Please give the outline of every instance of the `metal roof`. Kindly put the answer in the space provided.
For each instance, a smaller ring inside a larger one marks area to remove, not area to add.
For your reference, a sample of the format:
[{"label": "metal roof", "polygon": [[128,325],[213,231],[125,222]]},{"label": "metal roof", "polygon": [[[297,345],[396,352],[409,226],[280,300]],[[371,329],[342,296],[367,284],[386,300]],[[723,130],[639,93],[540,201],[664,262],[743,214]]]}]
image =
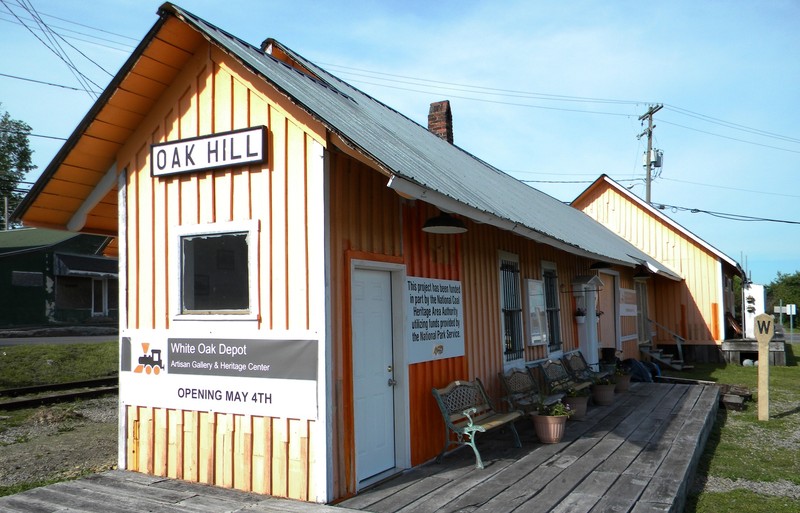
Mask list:
[{"label": "metal roof", "polygon": [[100,256],[93,256],[70,254],[59,254],[55,254],[55,274],[63,276],[75,276],[105,278],[118,278],[119,266],[117,258],[108,258]]},{"label": "metal roof", "polygon": [[[441,139],[422,126],[336,77],[274,40],[266,40],[265,45],[278,49],[310,72],[305,73],[262,50],[170,3],[164,3],[159,10],[160,17],[75,131],[15,213],[15,218],[27,215],[39,195],[45,193],[46,184],[88,135],[95,120],[113,100],[115,91],[146,52],[149,45],[169,29],[167,22],[171,19],[178,19],[237,60],[323,124],[334,135],[331,142],[352,154],[354,150],[390,177],[389,186],[446,210],[468,217],[477,222],[491,224],[572,253],[625,266],[644,264],[673,279],[679,277],[644,253],[583,213],[513,178],[463,150]],[[122,144],[126,132],[120,131],[119,140],[104,150],[113,159],[113,149]],[[102,174],[98,172],[92,179],[97,182]],[[125,125],[128,132],[136,127]],[[113,201],[113,192],[107,195]]]},{"label": "metal roof", "polygon": [[0,252],[13,251],[25,249],[46,247],[54,245],[78,236],[78,234],[70,232],[57,230],[23,228],[25,229],[19,229],[0,231]]},{"label": "metal roof", "polygon": [[161,12],[171,12],[193,26],[322,122],[351,146],[367,156],[394,175],[434,194],[424,199],[434,204],[439,195],[468,207],[458,212],[482,223],[492,218],[499,224],[527,229],[531,237],[572,252],[607,259],[620,264],[634,266],[648,261],[651,267],[674,279],[679,278],[659,263],[582,212],[572,208],[558,200],[527,185],[435,135],[422,126],[343,81],[274,40],[267,40],[263,46],[275,45],[316,76],[303,73],[266,53],[168,2],[161,7]]}]

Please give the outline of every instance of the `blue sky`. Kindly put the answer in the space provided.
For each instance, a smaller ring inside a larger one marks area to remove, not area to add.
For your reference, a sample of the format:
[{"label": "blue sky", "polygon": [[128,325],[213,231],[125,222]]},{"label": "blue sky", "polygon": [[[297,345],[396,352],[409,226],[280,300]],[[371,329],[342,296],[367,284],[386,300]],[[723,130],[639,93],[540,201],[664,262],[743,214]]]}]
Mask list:
[{"label": "blue sky", "polygon": [[[270,36],[423,125],[431,102],[449,98],[453,107],[455,143],[480,158],[560,200],[569,202],[603,172],[644,197],[643,128],[638,118],[654,103],[665,104],[655,117],[654,143],[664,154],[664,164],[652,186],[652,203],[664,205],[666,214],[745,267],[757,283],[769,283],[780,273],[800,271],[800,123],[800,61],[796,52],[800,45],[800,2],[794,0],[630,2],[576,1],[306,1],[184,0],[176,4],[256,46]],[[35,134],[67,138],[94,101],[87,92],[11,78],[4,74],[80,89],[70,69],[11,14],[9,9],[33,26],[19,0],[1,0],[0,9],[0,108],[32,126]],[[112,77],[95,64],[114,74],[154,22],[160,3],[137,0],[23,0],[34,7],[45,22],[94,63],[69,47],[69,56],[80,71],[103,88]],[[62,141],[33,136],[34,161],[40,173],[60,148]],[[734,221],[719,214],[733,214],[788,222]]]}]

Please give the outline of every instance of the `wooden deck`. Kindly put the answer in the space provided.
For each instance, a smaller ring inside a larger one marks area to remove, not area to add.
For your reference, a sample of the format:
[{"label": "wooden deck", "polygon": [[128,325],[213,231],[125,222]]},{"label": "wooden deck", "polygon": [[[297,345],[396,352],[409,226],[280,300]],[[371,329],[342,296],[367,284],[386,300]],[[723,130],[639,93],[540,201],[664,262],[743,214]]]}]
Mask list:
[{"label": "wooden deck", "polygon": [[169,513],[188,512],[298,512],[341,513],[354,510],[377,512],[549,512],[681,512],[694,471],[716,416],[720,394],[716,386],[676,384],[632,384],[630,391],[616,396],[614,405],[591,407],[584,421],[570,421],[563,442],[546,446],[537,442],[527,418],[517,422],[524,447],[514,449],[509,432],[488,433],[477,441],[487,468],[476,471],[472,451],[465,447],[446,455],[442,463],[423,464],[335,506],[317,505],[124,471],[112,471],[0,498],[0,512],[19,513],[74,512],[111,513],[153,511]]},{"label": "wooden deck", "polygon": [[326,513],[342,513],[348,510],[332,506],[313,504],[234,490],[146,475],[140,473],[116,470],[93,475],[79,480],[65,482],[34,489],[15,495],[0,498],[0,513],[140,513],[147,512],[170,513]]},{"label": "wooden deck", "polygon": [[475,470],[472,450],[462,448],[447,455],[441,463],[428,463],[365,491],[339,505],[349,508],[379,513],[400,512],[534,512],[681,512],[699,459],[715,420],[719,398],[717,386],[635,383],[628,392],[616,395],[614,405],[591,407],[584,421],[569,421],[562,443],[546,445],[537,442],[530,422],[526,419],[516,422],[524,445],[521,449],[514,449],[510,433],[491,433],[477,440],[486,468]]}]

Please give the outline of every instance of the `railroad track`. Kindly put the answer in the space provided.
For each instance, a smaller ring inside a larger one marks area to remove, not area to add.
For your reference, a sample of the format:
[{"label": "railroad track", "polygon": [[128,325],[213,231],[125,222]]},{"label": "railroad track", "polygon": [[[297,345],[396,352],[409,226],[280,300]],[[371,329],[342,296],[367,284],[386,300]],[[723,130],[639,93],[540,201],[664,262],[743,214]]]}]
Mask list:
[{"label": "railroad track", "polygon": [[69,401],[80,398],[92,398],[118,392],[118,376],[66,383],[40,385],[34,386],[0,390],[0,410],[12,410],[35,407],[43,405]]}]

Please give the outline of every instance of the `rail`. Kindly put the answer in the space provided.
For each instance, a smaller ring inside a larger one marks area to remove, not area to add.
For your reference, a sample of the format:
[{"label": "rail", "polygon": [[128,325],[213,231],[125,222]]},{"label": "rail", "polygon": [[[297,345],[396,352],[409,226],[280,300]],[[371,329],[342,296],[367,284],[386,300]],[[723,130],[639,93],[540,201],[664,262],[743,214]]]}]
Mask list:
[{"label": "rail", "polygon": [[118,392],[118,376],[73,382],[41,385],[0,390],[0,410],[14,410],[34,407],[82,398],[92,398]]},{"label": "rail", "polygon": [[684,343],[687,341],[682,337],[668,328],[655,321],[649,318],[648,321],[668,334],[674,338],[677,347],[678,357],[680,361],[684,361],[682,346],[682,343]]}]

